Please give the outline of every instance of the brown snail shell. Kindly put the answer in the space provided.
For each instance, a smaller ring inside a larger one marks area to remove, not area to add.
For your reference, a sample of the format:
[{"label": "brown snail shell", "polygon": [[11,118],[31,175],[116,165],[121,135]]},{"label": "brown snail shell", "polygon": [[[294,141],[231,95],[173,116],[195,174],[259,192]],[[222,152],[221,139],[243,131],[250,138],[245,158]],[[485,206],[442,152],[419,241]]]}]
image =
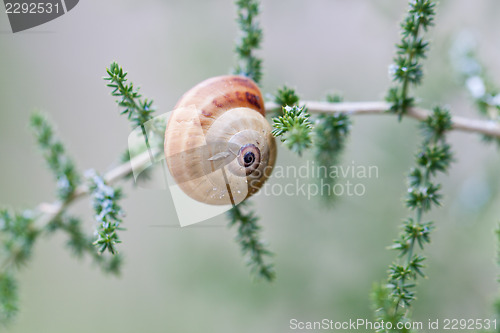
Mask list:
[{"label": "brown snail shell", "polygon": [[264,102],[259,88],[251,79],[240,76],[220,76],[205,80],[186,92],[178,102],[168,122],[165,134],[165,154],[169,170],[179,187],[191,198],[201,202],[214,205],[237,204],[258,191],[270,175],[276,159],[276,143],[271,133],[272,129],[265,117]]}]

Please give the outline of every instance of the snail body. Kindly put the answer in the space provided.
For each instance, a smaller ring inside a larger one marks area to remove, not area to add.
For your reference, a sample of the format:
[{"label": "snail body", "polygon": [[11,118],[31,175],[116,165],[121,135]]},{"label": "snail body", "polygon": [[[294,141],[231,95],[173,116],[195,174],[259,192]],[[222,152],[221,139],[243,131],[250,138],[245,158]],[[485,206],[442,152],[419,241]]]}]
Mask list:
[{"label": "snail body", "polygon": [[168,167],[172,176],[183,192],[193,199],[205,203],[214,205],[237,204],[258,191],[270,175],[276,159],[276,143],[271,133],[272,129],[265,117],[264,102],[258,87],[251,79],[235,75],[210,78],[198,84],[183,95],[175,107],[166,128],[164,148]]}]

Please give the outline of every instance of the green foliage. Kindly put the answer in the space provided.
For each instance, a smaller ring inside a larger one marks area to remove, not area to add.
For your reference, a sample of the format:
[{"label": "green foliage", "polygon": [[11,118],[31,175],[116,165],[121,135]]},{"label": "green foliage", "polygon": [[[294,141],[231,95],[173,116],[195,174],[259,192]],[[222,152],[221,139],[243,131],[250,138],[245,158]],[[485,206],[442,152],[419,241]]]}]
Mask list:
[{"label": "green foliage", "polygon": [[[451,50],[451,58],[454,69],[458,73],[461,83],[466,87],[469,94],[474,103],[481,114],[494,121],[500,121],[500,89],[494,84],[492,79],[488,75],[483,65],[478,58],[475,42],[470,35],[463,34],[461,38],[457,38]],[[500,148],[500,139],[485,135],[483,136],[484,142],[496,142]]]},{"label": "green foliage", "polygon": [[339,103],[343,102],[344,99],[342,95],[337,93],[330,93],[326,95],[326,101],[330,103]]},{"label": "green foliage", "polygon": [[69,217],[65,215],[60,216],[49,224],[49,231],[53,232],[59,229],[65,231],[69,236],[69,240],[67,241],[67,245],[71,250],[75,256],[82,257],[85,252],[91,244],[92,252],[97,253],[92,245],[93,240],[86,235],[83,231],[81,224],[81,220],[73,216]]},{"label": "green foliage", "polygon": [[[338,164],[348,136],[350,131],[351,122],[349,117],[345,113],[325,114],[321,114],[314,119],[314,127],[306,108],[298,106],[299,102],[299,98],[295,90],[284,85],[275,95],[275,103],[282,107],[282,115],[273,118],[273,135],[277,137],[281,136],[281,141],[291,150],[301,155],[303,151],[313,146],[314,148],[314,156],[320,167],[321,166],[329,167]],[[327,101],[331,103],[338,103],[343,101],[342,96],[337,94],[328,94]],[[320,174],[320,180],[333,186],[336,182],[336,178],[332,178],[327,174]],[[333,198],[332,195],[327,198]]]},{"label": "green foliage", "polygon": [[346,140],[350,132],[351,122],[349,116],[344,113],[337,113],[335,114],[322,114],[317,117],[314,127],[314,135],[315,157],[319,164],[327,166],[335,165],[339,162],[341,154],[345,146]]},{"label": "green foliage", "polygon": [[253,274],[268,281],[273,281],[275,277],[274,265],[266,262],[265,257],[272,256],[272,253],[266,249],[266,244],[259,239],[259,233],[261,229],[257,222],[258,222],[258,218],[252,210],[246,213],[242,210],[248,207],[248,202],[245,201],[237,205],[227,212],[230,221],[229,225],[232,226],[238,225],[238,233],[236,239],[236,241],[240,244],[243,255],[248,256],[248,264],[251,268]]},{"label": "green foliage", "polygon": [[[391,248],[398,252],[398,259],[389,267],[387,284],[375,287],[373,300],[376,311],[376,319],[390,321],[394,324],[409,321],[411,305],[415,298],[415,289],[418,277],[425,277],[424,270],[425,257],[414,253],[416,243],[422,251],[425,244],[430,243],[430,234],[434,227],[433,222],[423,222],[423,214],[428,211],[435,205],[439,205],[441,197],[439,191],[441,186],[432,182],[431,178],[439,172],[446,172],[452,160],[451,148],[446,144],[444,136],[447,130],[451,129],[451,116],[448,111],[442,108],[435,108],[430,116],[421,124],[424,137],[423,143],[416,155],[416,166],[410,172],[408,178],[409,186],[406,199],[406,205],[413,213],[415,217],[409,217],[403,222],[401,235],[394,242]],[[397,85],[390,89],[386,99],[391,105],[389,112],[397,113],[400,120],[406,111],[415,104],[415,99],[409,95],[408,90],[411,85],[415,86],[421,83],[423,74],[422,66],[420,61],[425,58],[429,43],[421,38],[421,33],[433,24],[435,3],[429,0],[414,0],[409,2],[410,6],[408,13],[402,24],[401,42],[397,47],[397,54],[393,64],[390,68],[393,80]],[[380,297],[387,297],[386,301]]]},{"label": "green foliage", "polygon": [[65,232],[69,237],[67,244],[68,247],[77,258],[81,258],[86,254],[91,257],[95,264],[99,265],[103,272],[115,275],[119,275],[122,261],[121,257],[118,253],[109,257],[97,251],[94,244],[94,236],[89,236],[85,234],[82,227],[82,223],[80,219],[73,216],[65,215],[59,216],[49,224],[49,231],[61,230]]},{"label": "green foliage", "polygon": [[[400,322],[404,323],[409,321],[401,312],[396,311],[392,311],[392,309],[396,308],[396,301],[392,298],[390,293],[389,286],[384,283],[379,284],[374,284],[371,295],[372,305],[373,310],[377,319],[386,323],[390,323],[393,325],[390,327],[396,327],[397,323]],[[406,329],[403,329],[399,332],[406,333],[410,332]],[[397,332],[397,330],[393,329],[389,332]],[[376,332],[382,332],[387,333],[381,330]]]},{"label": "green foliage", "polygon": [[117,254],[116,244],[121,243],[117,231],[120,230],[124,230],[119,226],[122,221],[123,212],[118,203],[122,196],[121,191],[110,186],[105,183],[104,179],[93,171],[89,171],[88,177],[91,183],[90,187],[92,193],[94,204],[95,218],[98,224],[96,229],[97,239],[94,243],[102,254],[106,249],[112,254]]},{"label": "green foliage", "polygon": [[125,83],[128,81],[126,77],[128,73],[123,71],[123,69],[115,62],[114,62],[106,69],[108,76],[103,78],[104,80],[109,81],[108,87],[114,88],[113,89],[111,96],[121,97],[121,99],[116,101],[118,105],[124,109],[120,114],[126,114],[128,118],[132,123],[133,127],[143,126],[143,124],[150,120],[155,110],[152,106],[154,100],[143,99],[141,94],[139,92],[139,88],[134,87],[133,83]]},{"label": "green foliage", "polygon": [[80,177],[71,158],[67,156],[65,147],[61,141],[56,137],[52,126],[44,115],[35,112],[31,117],[31,126],[39,146],[48,165],[57,180],[57,189],[58,195],[61,200],[66,200],[71,197],[80,182]]},{"label": "green foliage", "polygon": [[398,84],[390,89],[386,98],[387,102],[391,103],[390,112],[397,113],[400,120],[407,110],[414,105],[414,98],[409,96],[408,92],[410,85],[417,85],[421,83],[423,73],[420,61],[425,58],[429,43],[421,38],[421,33],[427,30],[433,23],[435,13],[434,11],[435,5],[434,1],[426,0],[414,0],[409,2],[409,10],[401,25],[402,29],[401,36],[401,42],[397,46],[397,54],[394,60],[394,64],[389,68],[393,81]]},{"label": "green foliage", "polygon": [[418,277],[425,277],[424,268],[425,257],[415,253],[417,244],[421,251],[431,240],[430,236],[434,227],[434,221],[423,222],[423,214],[436,205],[440,205],[441,197],[439,191],[441,186],[432,182],[432,178],[439,172],[443,173],[447,171],[453,159],[449,145],[445,142],[445,134],[451,127],[451,117],[446,109],[436,107],[433,112],[422,124],[424,138],[422,146],[416,156],[416,165],[410,172],[408,178],[409,186],[406,201],[407,207],[414,213],[414,217],[409,217],[403,221],[401,233],[390,248],[398,252],[398,259],[389,268],[387,285],[375,288],[386,288],[390,300],[383,303],[385,307],[380,309],[380,300],[374,305],[379,307],[376,313],[377,320],[388,319],[402,321],[409,321],[409,311],[412,303],[415,299],[415,289]]},{"label": "green foliage", "polygon": [[442,138],[445,132],[451,130],[452,128],[451,114],[447,109],[439,107],[435,107],[432,111],[432,115],[424,120],[420,125],[426,142],[436,141],[440,138]]},{"label": "green foliage", "polygon": [[[348,137],[350,132],[351,122],[349,116],[344,113],[337,113],[333,114],[322,114],[317,117],[315,121],[313,137],[314,137],[314,156],[316,161],[320,167],[326,167],[328,171],[330,167],[339,164]],[[331,177],[326,173],[320,173],[320,180],[328,184],[333,188],[336,182],[336,178]],[[332,103],[337,103],[342,101],[342,97],[338,95],[328,95],[327,100]],[[327,191],[331,193],[327,198],[333,199],[335,196],[332,191]]]},{"label": "green foliage", "polygon": [[449,165],[452,160],[452,156],[449,145],[445,144],[439,146],[433,145],[430,146],[426,145],[420,149],[422,150],[417,154],[416,159],[417,164],[419,167],[427,169],[429,173],[433,176],[438,172],[445,172],[449,166]]},{"label": "green foliage", "polygon": [[32,211],[25,211],[20,214],[13,214],[6,210],[0,210],[0,230],[2,233],[2,247],[3,245],[2,251],[6,258],[8,258],[6,264],[14,266],[19,266],[26,263],[29,258],[30,258],[33,246],[40,232],[34,225],[34,217]]},{"label": "green foliage", "polygon": [[11,321],[18,311],[18,297],[17,284],[14,278],[9,274],[9,273],[5,272],[0,274],[0,322],[5,323]]},{"label": "green foliage", "polygon": [[[500,267],[500,223],[498,226],[497,224],[497,228],[495,231],[496,240],[497,244],[497,252],[496,256],[497,266]],[[498,320],[496,321],[500,320],[500,296],[497,296],[494,306],[495,318]],[[497,276],[497,281],[500,282],[500,275],[498,278]]]},{"label": "green foliage", "polygon": [[[139,88],[135,88],[133,82],[127,83],[127,73],[114,61],[106,71],[109,76],[102,78],[108,82],[107,86],[113,88],[111,95],[122,98],[116,101],[119,107],[123,108],[122,114],[126,114],[133,127],[140,127],[145,141],[147,151],[153,161],[153,151],[151,145],[159,151],[163,151],[163,141],[166,125],[161,117],[155,119],[153,116],[155,109],[153,106],[153,100],[143,99],[143,97],[139,92]],[[130,152],[127,150],[122,156],[122,162],[130,161]],[[154,121],[148,123],[149,133],[147,133],[144,123],[154,119]],[[146,178],[150,171],[146,169],[141,176]],[[129,174],[127,178],[131,178],[132,174]],[[138,154],[143,153],[142,152],[133,152]],[[143,151],[144,149],[141,145]]]},{"label": "green foliage", "polygon": [[255,56],[255,50],[259,49],[262,41],[262,30],[257,22],[257,18],[260,12],[258,0],[236,0],[237,12],[237,17],[236,21],[240,30],[240,35],[236,44],[235,50],[237,57],[237,65],[233,73],[239,75],[247,76],[254,80],[256,83],[260,83],[262,75],[262,60]]},{"label": "green foliage", "polygon": [[294,89],[290,88],[285,85],[283,88],[279,89],[278,90],[275,96],[275,103],[282,107],[298,105],[299,101],[299,97],[296,93]]},{"label": "green foliage", "polygon": [[[329,167],[338,164],[348,136],[350,131],[351,122],[349,117],[345,113],[325,114],[321,114],[314,119],[314,126],[305,107],[299,107],[299,98],[295,90],[284,85],[275,95],[275,103],[282,107],[282,111],[281,116],[273,117],[273,135],[277,137],[281,136],[281,140],[287,148],[301,155],[303,151],[311,147],[314,147],[314,156],[319,166]],[[332,186],[335,185],[336,179],[324,173],[320,174],[319,180]],[[331,103],[335,103],[342,102],[343,98],[337,94],[328,94],[327,101]],[[333,192],[329,191],[331,195],[325,198],[334,198]]]},{"label": "green foliage", "polygon": [[[497,244],[497,251],[496,258],[497,264],[499,267],[500,269],[500,224],[498,224],[497,227],[496,231],[495,229],[495,233]],[[499,275],[498,280],[500,283],[500,277]]]},{"label": "green foliage", "polygon": [[2,260],[0,267],[0,322],[5,323],[11,320],[17,312],[18,295],[17,294],[17,283],[13,275],[14,269],[26,264],[31,255],[33,246],[40,233],[40,231],[34,227],[34,214],[30,211],[26,211],[20,214],[16,213],[13,214],[7,210],[0,210],[0,226],[2,246],[1,248]]},{"label": "green foliage", "polygon": [[[85,235],[82,230],[81,221],[73,217],[67,217],[65,213],[69,204],[77,197],[76,190],[80,183],[80,177],[72,160],[68,157],[64,144],[58,139],[52,126],[43,115],[36,113],[31,116],[31,124],[40,149],[50,169],[56,177],[59,201],[53,205],[58,211],[54,214],[38,210],[29,210],[13,214],[6,210],[0,210],[0,220],[2,265],[0,267],[0,322],[6,322],[12,318],[17,311],[17,285],[13,275],[14,270],[27,262],[30,257],[36,240],[45,232],[65,231],[70,237],[68,245],[77,256],[81,256],[85,253],[89,253],[105,272],[116,274],[119,272],[121,258],[117,256],[107,258],[96,251],[91,237]],[[99,211],[102,217],[102,226],[106,220],[111,225],[115,224],[107,210],[117,211],[117,206],[109,205],[103,198],[100,202]],[[37,226],[35,222],[47,218],[43,225]],[[114,194],[116,200],[120,195]],[[114,239],[114,235],[108,238]]]},{"label": "green foliage", "polygon": [[[260,48],[263,35],[262,30],[257,22],[257,18],[260,12],[258,0],[238,0],[235,2],[237,9],[237,22],[240,32],[236,45],[235,50],[237,58],[237,65],[233,72],[234,74],[246,76],[252,79],[259,85],[262,75],[262,60],[255,56],[255,51]],[[242,210],[247,206],[247,202],[243,202],[238,205],[233,207],[227,214],[230,220],[229,226],[238,225],[238,233],[236,240],[240,245],[243,255],[248,255],[248,264],[255,275],[268,281],[274,280],[275,274],[273,265],[265,262],[265,257],[272,255],[265,247],[265,245],[259,238],[260,227],[258,224],[258,218],[253,211],[245,213]]]},{"label": "green foliage", "polygon": [[281,137],[281,141],[291,150],[301,155],[303,151],[311,146],[312,142],[311,134],[312,132],[312,124],[309,118],[310,116],[304,107],[292,106],[294,107],[287,106],[282,107],[283,115],[278,117],[273,118],[273,129],[272,134],[276,137]]}]

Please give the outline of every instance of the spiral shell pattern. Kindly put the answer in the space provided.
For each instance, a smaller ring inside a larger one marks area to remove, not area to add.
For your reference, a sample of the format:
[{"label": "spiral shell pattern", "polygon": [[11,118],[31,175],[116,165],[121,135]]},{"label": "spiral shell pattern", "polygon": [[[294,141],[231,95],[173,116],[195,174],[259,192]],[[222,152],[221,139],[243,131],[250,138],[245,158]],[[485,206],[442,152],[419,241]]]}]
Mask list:
[{"label": "spiral shell pattern", "polygon": [[264,102],[258,86],[249,78],[238,76],[220,76],[205,80],[186,92],[178,102],[168,122],[165,137],[165,152],[168,168],[178,186],[192,199],[212,205],[238,204],[259,190],[271,173],[276,159],[276,144],[271,132],[271,127],[265,117]]}]

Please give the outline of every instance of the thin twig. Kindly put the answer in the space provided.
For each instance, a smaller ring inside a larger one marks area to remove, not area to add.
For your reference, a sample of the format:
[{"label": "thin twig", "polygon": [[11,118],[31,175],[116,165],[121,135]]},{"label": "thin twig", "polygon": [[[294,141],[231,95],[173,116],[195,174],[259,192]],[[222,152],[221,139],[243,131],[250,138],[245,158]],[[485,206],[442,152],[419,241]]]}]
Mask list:
[{"label": "thin twig", "polygon": [[[330,113],[343,112],[350,115],[377,114],[388,114],[389,104],[384,102],[355,102],[335,103],[312,101],[303,101],[302,103],[306,105],[310,113]],[[64,210],[76,200],[89,194],[89,189],[85,184],[77,188],[72,196],[64,202],[58,201],[51,203],[42,203],[36,208],[41,214],[37,221],[37,226],[42,228],[63,212]],[[500,138],[500,124],[494,121],[487,120],[471,119],[456,116],[452,118],[453,129],[462,131],[479,133]],[[104,176],[105,182],[112,184],[129,175],[132,173],[132,163],[126,162],[107,172]],[[425,120],[430,114],[429,110],[417,108],[410,108],[405,116],[421,121]],[[146,152],[132,159],[134,165],[143,165],[150,161],[149,153]],[[279,107],[275,102],[266,102],[265,106],[267,110],[278,109]]]},{"label": "thin twig", "polygon": [[[43,203],[37,206],[37,211],[42,213],[36,223],[39,228],[42,228],[58,216],[71,204],[78,199],[83,197],[89,194],[89,187],[86,185],[80,185],[69,199],[63,202],[61,201],[57,201],[53,203]],[[130,162],[124,163],[116,167],[105,173],[103,177],[107,184],[112,184],[129,175],[133,172],[132,165],[144,165],[151,161],[149,150],[133,158]]]},{"label": "thin twig", "polygon": [[[301,101],[301,103],[306,105],[309,113],[332,113],[343,112],[350,115],[367,114],[392,114],[386,111],[390,108],[390,104],[383,102],[354,102],[336,103],[312,101]],[[468,132],[474,132],[500,138],[500,124],[492,120],[487,120],[473,119],[456,116],[452,118],[452,129]],[[412,107],[404,114],[408,117],[423,121],[430,115],[430,110]],[[273,102],[265,102],[266,110],[277,109],[280,106]]]}]

